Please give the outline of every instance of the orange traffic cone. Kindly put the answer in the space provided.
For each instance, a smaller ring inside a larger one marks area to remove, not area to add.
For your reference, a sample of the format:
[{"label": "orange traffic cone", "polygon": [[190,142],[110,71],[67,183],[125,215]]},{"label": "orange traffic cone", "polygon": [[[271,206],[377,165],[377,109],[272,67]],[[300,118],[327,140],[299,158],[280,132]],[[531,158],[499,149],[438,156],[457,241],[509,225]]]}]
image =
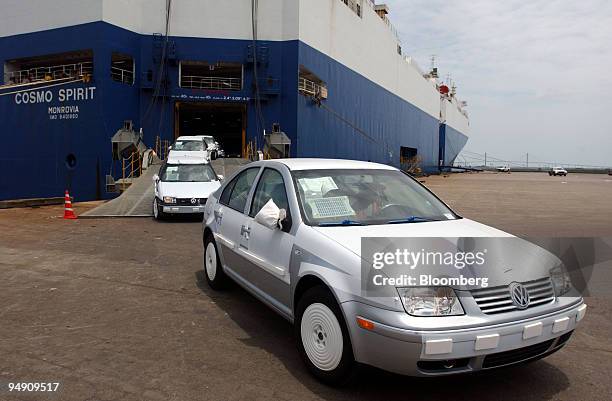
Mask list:
[{"label": "orange traffic cone", "polygon": [[67,189],[65,192],[65,208],[64,219],[77,219],[77,217],[74,212],[73,210],[69,192]]}]

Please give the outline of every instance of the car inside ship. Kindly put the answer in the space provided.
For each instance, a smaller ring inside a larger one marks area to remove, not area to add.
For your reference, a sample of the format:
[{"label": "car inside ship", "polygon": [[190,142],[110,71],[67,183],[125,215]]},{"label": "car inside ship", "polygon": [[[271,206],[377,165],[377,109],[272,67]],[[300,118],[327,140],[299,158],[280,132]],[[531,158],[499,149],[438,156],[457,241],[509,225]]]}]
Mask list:
[{"label": "car inside ship", "polygon": [[[242,157],[244,153],[246,130],[246,104],[227,103],[223,102],[223,98],[232,96],[243,89],[243,65],[239,63],[215,62],[188,60],[180,61],[179,86],[183,88],[193,90],[194,97],[205,96],[215,99],[190,99],[190,101],[176,101],[175,106],[175,116],[174,138],[181,136],[205,135],[214,137],[228,157]],[[216,101],[219,97],[222,101]]]},{"label": "car inside ship", "polygon": [[207,135],[213,136],[220,146],[225,152],[226,157],[242,157],[243,151],[246,128],[246,109],[244,105],[238,104],[204,103],[177,102],[175,106],[175,138],[182,136]]}]

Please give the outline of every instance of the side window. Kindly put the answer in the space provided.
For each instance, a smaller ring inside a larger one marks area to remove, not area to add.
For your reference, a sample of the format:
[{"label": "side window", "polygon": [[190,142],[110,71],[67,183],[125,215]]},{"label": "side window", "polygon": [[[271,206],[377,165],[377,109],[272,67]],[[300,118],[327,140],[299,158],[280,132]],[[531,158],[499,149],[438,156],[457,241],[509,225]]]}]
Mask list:
[{"label": "side window", "polygon": [[266,168],[261,176],[254,194],[253,200],[249,216],[254,217],[271,198],[280,209],[284,209],[288,211],[288,201],[283,178],[280,172],[274,169]]},{"label": "side window", "polygon": [[[220,199],[221,203],[225,204],[229,207],[242,213],[244,210],[250,190],[259,171],[259,168],[249,168],[241,173],[230,182],[222,194]],[[226,196],[226,192],[230,194]],[[227,200],[227,203],[222,201]]]},{"label": "side window", "polygon": [[223,191],[218,202],[224,205],[228,205],[230,196],[236,182],[237,178],[237,177],[230,182],[229,182]]}]

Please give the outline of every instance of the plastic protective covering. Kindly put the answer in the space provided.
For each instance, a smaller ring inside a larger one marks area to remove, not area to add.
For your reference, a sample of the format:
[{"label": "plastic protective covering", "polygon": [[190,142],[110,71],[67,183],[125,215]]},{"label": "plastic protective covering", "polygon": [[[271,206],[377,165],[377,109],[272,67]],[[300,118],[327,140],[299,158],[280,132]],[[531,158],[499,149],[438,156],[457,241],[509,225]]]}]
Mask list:
[{"label": "plastic protective covering", "polygon": [[255,221],[269,228],[273,229],[277,227],[282,229],[281,221],[286,218],[286,209],[280,209],[271,198],[261,209],[255,216]]}]

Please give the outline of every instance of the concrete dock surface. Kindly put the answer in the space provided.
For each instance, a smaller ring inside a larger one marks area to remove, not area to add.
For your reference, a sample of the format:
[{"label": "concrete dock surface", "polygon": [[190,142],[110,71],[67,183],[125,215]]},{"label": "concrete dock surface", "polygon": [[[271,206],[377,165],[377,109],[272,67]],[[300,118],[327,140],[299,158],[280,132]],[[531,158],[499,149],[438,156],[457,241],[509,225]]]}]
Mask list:
[{"label": "concrete dock surface", "polygon": [[[353,386],[336,389],[320,384],[308,374],[296,351],[291,325],[238,287],[223,293],[211,291],[202,281],[202,225],[196,218],[157,222],[152,219],[98,219],[63,220],[61,205],[36,208],[0,210],[0,375],[0,383],[32,381],[61,382],[59,394],[11,394],[0,391],[0,400],[389,400],[398,399],[433,400],[612,400],[612,381],[608,380],[612,364],[612,296],[589,298],[587,316],[565,349],[543,360],[521,366],[472,375],[430,379],[406,378],[370,368],[363,369]],[[605,176],[571,175],[563,177],[517,173],[513,174],[467,174],[424,178],[425,183],[462,215],[520,235],[563,236],[612,236],[612,179]],[[98,202],[75,204],[77,215],[96,206]]]}]

